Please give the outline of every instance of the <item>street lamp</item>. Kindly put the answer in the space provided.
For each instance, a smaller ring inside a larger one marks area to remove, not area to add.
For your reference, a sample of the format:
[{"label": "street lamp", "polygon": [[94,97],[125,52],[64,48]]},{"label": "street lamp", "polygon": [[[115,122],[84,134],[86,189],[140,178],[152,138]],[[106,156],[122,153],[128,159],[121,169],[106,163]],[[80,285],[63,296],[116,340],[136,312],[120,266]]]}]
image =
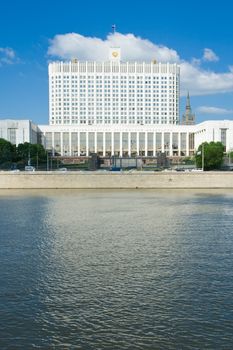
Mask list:
[{"label": "street lamp", "polygon": [[196,154],[199,155],[203,156],[202,157],[202,171],[204,171],[204,143],[202,143],[202,150],[197,152]]},{"label": "street lamp", "polygon": [[29,143],[28,156],[28,166],[31,166],[31,156],[30,149],[30,145]]},{"label": "street lamp", "polygon": [[202,171],[204,171],[204,143],[202,143]]},{"label": "street lamp", "polygon": [[229,167],[231,164],[231,154],[232,150],[230,148],[229,152],[228,161]]},{"label": "street lamp", "polygon": [[49,155],[47,150],[47,171],[49,171]]}]

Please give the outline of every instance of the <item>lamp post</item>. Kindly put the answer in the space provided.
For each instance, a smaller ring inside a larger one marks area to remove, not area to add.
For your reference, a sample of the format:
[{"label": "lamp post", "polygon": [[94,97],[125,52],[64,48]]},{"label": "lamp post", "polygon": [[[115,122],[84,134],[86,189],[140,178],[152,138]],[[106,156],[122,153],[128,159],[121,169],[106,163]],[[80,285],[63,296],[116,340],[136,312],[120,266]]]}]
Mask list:
[{"label": "lamp post", "polygon": [[38,150],[37,151],[37,171],[38,169],[39,163]]},{"label": "lamp post", "polygon": [[49,159],[48,150],[47,153],[47,171],[49,171]]},{"label": "lamp post", "polygon": [[30,145],[29,143],[28,156],[28,166],[31,166],[31,156],[30,149]]},{"label": "lamp post", "polygon": [[202,171],[204,171],[204,142],[202,145]]},{"label": "lamp post", "polygon": [[204,143],[202,143],[202,150],[199,151],[195,154],[197,155],[201,155],[202,157],[202,171],[204,171]]},{"label": "lamp post", "polygon": [[231,154],[232,150],[230,148],[229,152],[228,161],[229,167],[231,164]]}]

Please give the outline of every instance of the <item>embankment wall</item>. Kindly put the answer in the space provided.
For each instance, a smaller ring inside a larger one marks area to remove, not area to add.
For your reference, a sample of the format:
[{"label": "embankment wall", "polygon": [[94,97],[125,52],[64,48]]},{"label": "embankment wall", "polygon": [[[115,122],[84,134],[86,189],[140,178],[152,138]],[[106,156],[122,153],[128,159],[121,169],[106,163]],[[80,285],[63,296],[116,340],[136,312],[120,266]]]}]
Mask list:
[{"label": "embankment wall", "polygon": [[105,189],[116,189],[124,188],[128,189],[143,188],[162,188],[166,189],[187,188],[193,189],[198,188],[224,188],[222,189],[233,188],[233,172],[204,172],[197,173],[193,172],[187,173],[163,172],[162,173],[136,172],[135,173],[119,172],[112,173],[88,172],[84,173],[78,172],[52,172],[38,172],[30,173],[22,172],[18,173],[8,172],[0,172],[0,188],[3,189]]}]

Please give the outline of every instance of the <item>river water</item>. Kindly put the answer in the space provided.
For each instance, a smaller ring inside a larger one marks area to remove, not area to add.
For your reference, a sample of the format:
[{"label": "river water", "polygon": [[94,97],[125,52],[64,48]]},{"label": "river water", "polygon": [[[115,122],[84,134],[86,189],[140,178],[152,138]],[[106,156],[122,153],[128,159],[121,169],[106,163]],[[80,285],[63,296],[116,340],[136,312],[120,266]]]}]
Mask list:
[{"label": "river water", "polygon": [[68,191],[7,191],[0,191],[0,349],[91,349],[95,350],[136,349],[232,349],[233,345],[233,191],[143,190],[108,191],[104,190]]}]

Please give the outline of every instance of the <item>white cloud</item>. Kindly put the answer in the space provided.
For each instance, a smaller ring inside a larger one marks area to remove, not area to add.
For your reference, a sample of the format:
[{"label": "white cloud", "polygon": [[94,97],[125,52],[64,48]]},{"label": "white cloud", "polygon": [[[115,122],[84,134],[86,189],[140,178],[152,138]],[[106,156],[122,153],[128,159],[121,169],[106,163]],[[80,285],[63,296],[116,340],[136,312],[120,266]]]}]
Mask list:
[{"label": "white cloud", "polygon": [[180,64],[181,68],[181,95],[186,95],[187,91],[192,95],[204,95],[229,92],[233,90],[233,66],[230,66],[228,71],[224,73],[217,73],[213,71],[204,69],[200,66],[203,60],[210,61],[218,60],[217,55],[210,49],[204,49],[204,55],[202,59],[194,59],[189,62],[181,59],[176,50],[167,47],[163,45],[159,45],[154,43],[149,40],[138,37],[133,34],[122,34],[117,32],[110,34],[104,39],[93,37],[86,37],[77,33],[71,33],[56,35],[50,42],[48,50],[48,55],[65,59],[77,58],[81,60],[108,60],[108,51],[110,46],[121,47],[122,56],[122,60],[141,60],[150,61],[154,59],[161,62],[175,62]]},{"label": "white cloud", "polygon": [[16,55],[13,49],[8,47],[5,48],[1,47],[0,48],[0,66],[4,65],[5,64],[13,64],[16,57]]},{"label": "white cloud", "polygon": [[222,73],[216,73],[213,71],[205,70],[190,63],[186,61],[180,63],[181,69],[181,95],[185,95],[189,90],[191,95],[207,95],[219,93],[225,93],[233,90],[233,71],[229,69],[229,71]]},{"label": "white cloud", "polygon": [[204,50],[203,59],[204,61],[215,62],[219,60],[219,58],[214,52],[214,51],[208,48],[205,48]]},{"label": "white cloud", "polygon": [[48,51],[48,55],[56,56],[65,59],[77,58],[81,60],[107,60],[109,47],[121,47],[122,56],[122,60],[150,60],[155,59],[162,62],[179,62],[179,57],[176,51],[165,46],[161,45],[157,45],[148,40],[137,37],[133,34],[122,34],[117,32],[108,35],[105,40],[94,37],[86,37],[76,33],[70,33],[62,35],[57,35],[50,41],[50,45]]},{"label": "white cloud", "polygon": [[201,106],[197,108],[197,112],[204,114],[209,114],[220,115],[224,115],[233,114],[233,110],[229,110],[224,108],[215,107],[207,106]]}]

